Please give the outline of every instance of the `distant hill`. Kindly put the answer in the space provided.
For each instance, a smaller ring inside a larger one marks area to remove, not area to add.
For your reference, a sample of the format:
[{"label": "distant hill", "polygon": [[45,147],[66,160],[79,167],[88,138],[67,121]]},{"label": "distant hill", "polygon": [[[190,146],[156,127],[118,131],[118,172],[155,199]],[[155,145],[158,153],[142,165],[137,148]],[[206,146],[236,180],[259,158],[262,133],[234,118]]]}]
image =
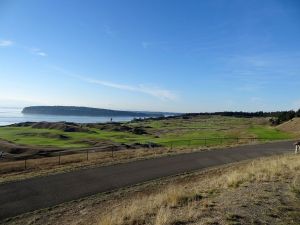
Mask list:
[{"label": "distant hill", "polygon": [[126,111],[114,110],[106,109],[94,108],[86,107],[64,106],[31,106],[29,107],[25,107],[22,111],[23,114],[32,114],[53,115],[75,116],[102,116],[113,117],[120,116],[141,117],[161,117],[167,115],[171,115],[171,113],[155,112],[148,112]]}]

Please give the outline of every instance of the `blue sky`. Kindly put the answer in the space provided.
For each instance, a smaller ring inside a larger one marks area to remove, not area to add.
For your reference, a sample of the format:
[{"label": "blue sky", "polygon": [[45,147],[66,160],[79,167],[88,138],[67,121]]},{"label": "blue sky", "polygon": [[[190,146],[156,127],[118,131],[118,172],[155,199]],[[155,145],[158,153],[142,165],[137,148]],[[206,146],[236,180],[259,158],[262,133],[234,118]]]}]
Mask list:
[{"label": "blue sky", "polygon": [[234,110],[255,111],[283,110],[300,108],[300,2],[296,0],[248,0],[214,0],[206,1],[190,0],[186,1],[180,0],[93,1],[29,0],[0,0],[0,106],[53,105],[72,105],[131,110],[143,110],[189,112]]}]

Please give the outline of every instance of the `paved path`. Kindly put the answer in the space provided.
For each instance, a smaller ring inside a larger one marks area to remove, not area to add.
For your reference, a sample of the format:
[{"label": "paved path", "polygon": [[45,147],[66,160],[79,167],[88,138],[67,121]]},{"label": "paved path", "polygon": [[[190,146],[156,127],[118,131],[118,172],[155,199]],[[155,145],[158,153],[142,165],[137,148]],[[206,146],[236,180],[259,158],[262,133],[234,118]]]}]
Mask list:
[{"label": "paved path", "polygon": [[288,152],[292,152],[292,142],[282,142],[254,145],[243,146],[225,149],[221,149],[159,158],[128,163],[104,167],[85,169],[62,174],[53,175],[45,177],[41,177],[0,185],[0,220],[34,210],[53,206],[68,201],[73,200],[122,187],[162,177],[224,164],[258,157],[283,153]]}]

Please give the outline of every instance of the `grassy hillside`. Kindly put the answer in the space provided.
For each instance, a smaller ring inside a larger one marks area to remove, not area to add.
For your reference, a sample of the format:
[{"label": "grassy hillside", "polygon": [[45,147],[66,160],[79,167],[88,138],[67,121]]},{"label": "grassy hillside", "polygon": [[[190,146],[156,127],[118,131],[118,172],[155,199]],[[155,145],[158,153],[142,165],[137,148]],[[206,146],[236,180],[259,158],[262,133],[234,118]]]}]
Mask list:
[{"label": "grassy hillside", "polygon": [[159,120],[150,120],[117,124],[107,124],[81,125],[76,131],[70,132],[54,126],[50,128],[39,127],[35,125],[27,126],[16,126],[0,127],[0,138],[20,145],[56,147],[61,148],[73,148],[90,147],[103,144],[122,144],[146,143],[150,142],[159,144],[163,146],[183,147],[192,146],[216,145],[229,144],[237,141],[233,139],[226,139],[222,140],[218,139],[213,140],[212,138],[243,138],[245,137],[279,139],[286,139],[294,137],[294,133],[282,130],[279,130],[275,127],[271,127],[266,119],[262,118],[243,118],[216,116],[194,116],[196,117],[183,118],[183,117]]},{"label": "grassy hillside", "polygon": [[285,132],[293,133],[297,135],[299,135],[300,133],[300,119],[299,117],[297,118],[293,118],[293,119],[286,122],[277,126],[278,129]]}]

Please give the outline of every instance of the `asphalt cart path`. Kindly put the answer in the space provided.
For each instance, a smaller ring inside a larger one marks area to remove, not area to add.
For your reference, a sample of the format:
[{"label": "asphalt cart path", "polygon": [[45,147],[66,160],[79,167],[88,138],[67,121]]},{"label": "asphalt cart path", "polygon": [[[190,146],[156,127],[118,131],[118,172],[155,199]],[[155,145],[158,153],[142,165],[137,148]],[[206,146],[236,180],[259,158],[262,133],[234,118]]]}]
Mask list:
[{"label": "asphalt cart path", "polygon": [[137,161],[128,163],[102,167],[85,169],[71,172],[29,179],[0,185],[0,220],[10,217],[16,216],[20,214],[56,205],[65,202],[78,199],[100,193],[159,178],[176,174],[193,171],[234,162],[266,156],[285,153],[292,152],[293,145],[291,141],[278,142],[254,145],[248,145],[231,148],[218,149],[177,155]]}]

